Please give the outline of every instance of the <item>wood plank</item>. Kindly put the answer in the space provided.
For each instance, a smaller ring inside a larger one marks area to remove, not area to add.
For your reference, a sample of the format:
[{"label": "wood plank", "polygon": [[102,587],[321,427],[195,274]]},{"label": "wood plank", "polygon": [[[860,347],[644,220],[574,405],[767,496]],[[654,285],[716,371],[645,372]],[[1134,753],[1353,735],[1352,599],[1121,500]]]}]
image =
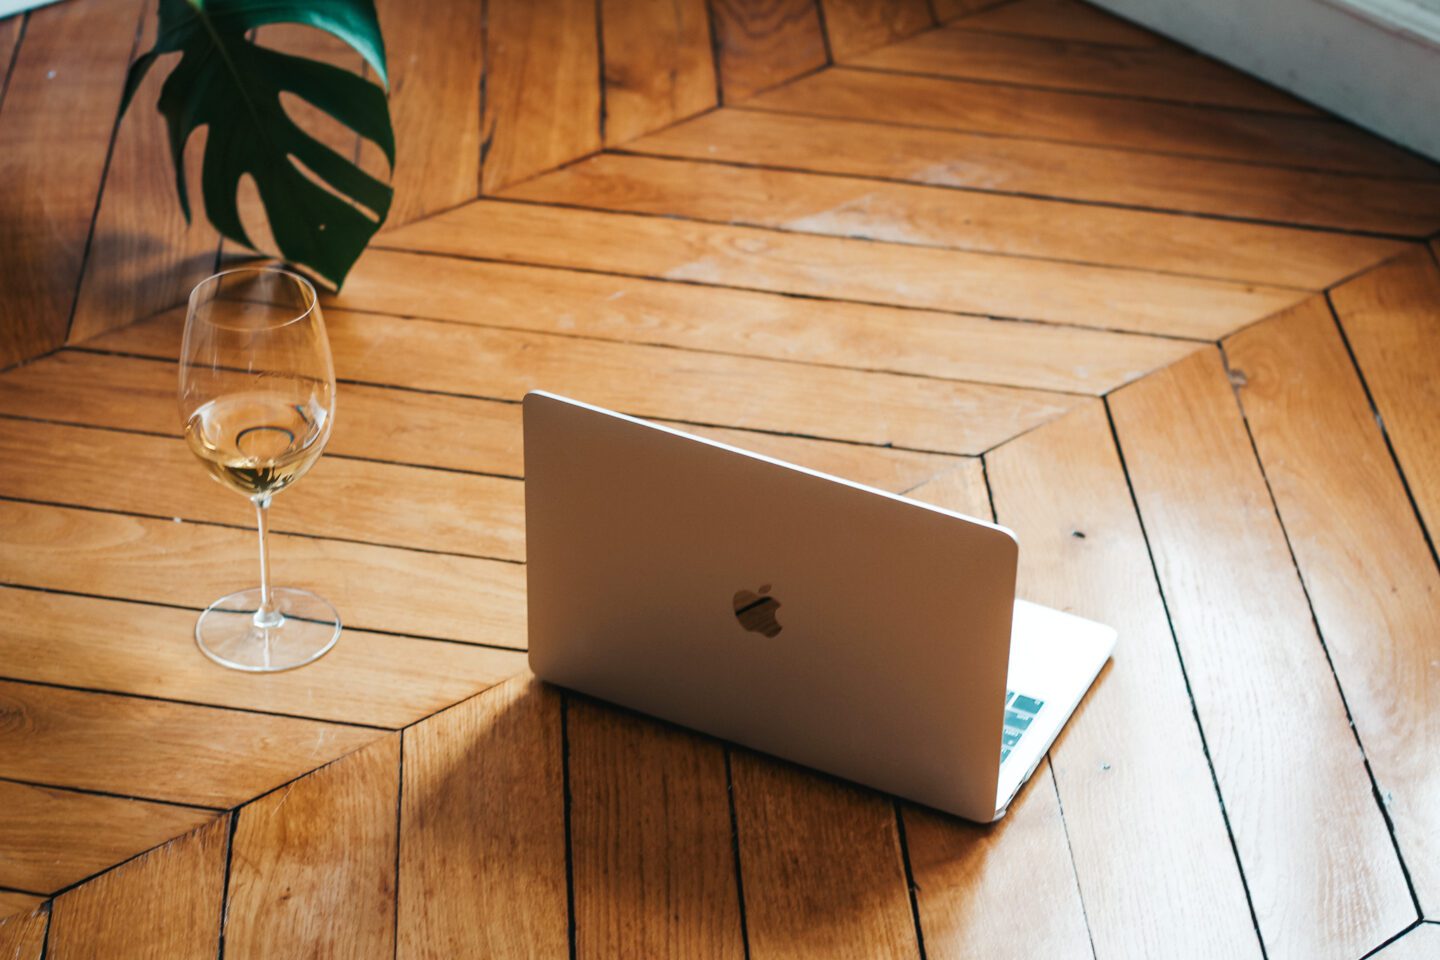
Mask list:
[{"label": "wood plank", "polygon": [[[1109,624],[1121,635],[1113,660],[1067,724],[1050,758],[1063,809],[1066,834],[1096,956],[1259,957],[1259,946],[1162,601],[1103,406],[1095,402],[998,448],[985,457],[999,521],[1016,531],[1022,545],[1018,588],[1023,597]],[[1122,828],[1115,811],[1125,811]]]},{"label": "wood plank", "polygon": [[934,21],[937,26],[942,26],[950,20],[957,17],[971,14],[1000,3],[1012,2],[1012,0],[926,0],[934,16]]},{"label": "wood plank", "polygon": [[[302,483],[286,490],[271,509],[271,528],[278,533],[294,533],[516,561],[523,559],[523,489],[519,481],[334,457],[321,460]],[[243,498],[213,482],[181,439],[171,438],[0,418],[0,455],[11,467],[0,476],[0,496],[154,515],[158,513],[187,520],[238,525],[254,524],[253,507]],[[165,480],[163,505],[153,487],[115,483],[114,463],[141,462]]]},{"label": "wood plank", "polygon": [[1433,540],[1440,540],[1440,425],[1434,414],[1440,407],[1440,384],[1435,375],[1435,361],[1440,355],[1440,329],[1434,320],[1440,304],[1440,268],[1424,249],[1416,249],[1331,291],[1331,299],[1421,515]]},{"label": "wood plank", "polygon": [[1074,0],[1018,0],[1012,3],[996,4],[987,9],[976,12],[955,24],[959,28],[988,32],[1055,38],[1130,47],[1150,47],[1169,44],[1164,38],[1085,3]]},{"label": "wood plank", "polygon": [[[45,898],[29,894],[4,890],[0,890],[0,919],[7,919],[18,913],[28,913],[45,902]],[[1,956],[4,951],[0,951]]]},{"label": "wood plank", "polygon": [[1425,960],[1440,955],[1440,924],[1427,922],[1404,934],[1395,942],[1373,955],[1378,960]]},{"label": "wood plank", "polygon": [[[157,350],[155,358],[65,350],[6,373],[0,380],[0,413],[75,425],[101,426],[179,437],[181,426],[175,402],[180,324],[172,318],[156,320],[95,341],[90,346],[131,352]],[[523,474],[520,409],[516,404],[348,383],[339,386],[340,409],[325,454],[518,478]]]},{"label": "wood plank", "polygon": [[712,0],[710,5],[716,48],[722,103],[733,103],[746,99],[758,92],[824,66],[829,58],[816,0]]},{"label": "wood plank", "polygon": [[741,749],[731,750],[733,793],[750,957],[760,960],[771,957],[913,957],[919,955],[892,800]]},{"label": "wood plank", "polygon": [[[201,130],[188,142],[186,172],[193,219],[187,224],[176,195],[175,178],[165,120],[155,107],[171,65],[163,63],[150,71],[118,128],[95,219],[94,233],[67,341],[74,344],[185,301],[194,285],[214,272],[220,238],[205,216],[199,173],[207,131]],[[147,10],[138,51],[152,48],[157,30],[157,11]]]},{"label": "wood plank", "polygon": [[42,960],[45,955],[45,942],[50,913],[36,909],[31,911],[11,913],[0,909],[0,955],[10,960]]},{"label": "wood plank", "polygon": [[218,955],[230,816],[221,816],[211,824],[159,848],[55,899],[47,957],[60,960],[82,957],[163,957],[169,960],[211,960]]},{"label": "wood plank", "polygon": [[400,322],[379,316],[349,313],[334,336],[338,362],[355,369],[363,357],[383,358],[392,379],[409,379],[418,385],[518,400],[528,388],[539,386],[635,415],[894,446],[941,453],[972,454],[1065,410],[1073,400],[1065,395],[728,356],[412,320]]},{"label": "wood plank", "polygon": [[503,325],[542,332],[651,343],[724,354],[746,354],[790,361],[1032,388],[1099,394],[1195,350],[1193,343],[1056,325],[1019,323],[922,311],[834,302],[580,272],[507,265],[376,250],[358,270],[338,302],[351,308],[396,314],[417,303],[428,317],[459,322]]},{"label": "wood plank", "polygon": [[916,486],[902,491],[905,496],[989,521],[993,521],[988,500],[989,496],[983,463],[979,458],[970,458]]},{"label": "wood plank", "polygon": [[1440,772],[1428,759],[1440,754],[1440,681],[1434,638],[1440,637],[1440,575],[1325,299],[1319,297],[1224,341],[1229,366],[1241,379],[1239,398],[1352,719],[1381,792],[1413,888],[1425,910],[1440,911]]},{"label": "wood plank", "polygon": [[567,727],[571,801],[570,818],[577,956],[582,958],[688,956],[740,959],[745,952],[740,920],[723,746],[714,741],[585,699],[569,699]]},{"label": "wood plank", "polygon": [[747,108],[857,120],[936,127],[960,132],[1032,137],[1042,130],[1046,140],[1279,166],[1435,180],[1440,174],[1436,165],[1333,118],[1272,115],[1018,87],[945,78],[896,74],[836,67],[760,95],[747,102]]},{"label": "wood plank", "polygon": [[[733,356],[494,329],[333,309],[327,313],[336,366],[343,377],[518,402],[529,389],[541,387],[642,417],[962,455],[979,452],[1067,409],[1076,398],[1059,394]],[[168,336],[160,326],[146,324],[125,331],[126,344]],[[173,344],[145,346],[149,356],[174,351]]]},{"label": "wood plank", "polygon": [[[1044,760],[998,825],[978,826],[907,803],[899,807],[906,834],[915,899],[928,957],[1010,956],[1075,956],[1089,953],[1084,912],[1069,851],[1066,830],[1049,761]],[[907,495],[936,505],[987,520],[994,520],[984,469],[977,461],[967,461],[966,465],[938,476]]]},{"label": "wood plank", "polygon": [[837,62],[847,61],[883,45],[891,44],[934,26],[934,20],[926,0],[822,0],[827,34],[832,55]]},{"label": "wood plank", "polygon": [[405,730],[398,906],[399,918],[397,958],[476,956],[500,958],[567,955],[568,921],[560,695],[532,678],[522,676]]},{"label": "wood plank", "polygon": [[399,799],[400,735],[390,735],[240,809],[234,835],[225,923],[225,956],[233,958],[269,958],[288,955],[390,959],[394,954],[397,835],[397,804]]},{"label": "wood plank", "polygon": [[935,13],[938,21],[942,24],[959,17],[969,15],[1010,0],[931,0],[931,6]]},{"label": "wood plank", "polygon": [[11,64],[20,42],[25,18],[22,12],[0,19],[0,99],[2,99]]},{"label": "wood plank", "polygon": [[[1262,936],[1274,956],[1358,955],[1415,918],[1413,905],[1328,664],[1218,352],[1194,356],[1111,395],[1112,413],[1203,729]],[[1284,723],[1274,723],[1276,702],[1283,702]]]},{"label": "wood plank", "polygon": [[1426,236],[1440,228],[1440,185],[1251,166],[1238,178],[1233,163],[1037,141],[746,110],[720,110],[651,135],[629,146],[639,152],[917,182],[969,190],[1046,197],[1282,223]]},{"label": "wood plank", "polygon": [[897,71],[1037,86],[1055,89],[1314,116],[1321,112],[1292,96],[1211,59],[1171,47],[1123,48],[1038,37],[1012,36],[953,28],[933,31],[853,58],[849,65]]},{"label": "wood plank", "polygon": [[0,775],[37,783],[165,801],[216,807],[233,806],[380,737],[379,731],[291,718],[0,681],[0,709],[13,719],[0,733],[5,760]]},{"label": "wood plank", "polygon": [[[0,582],[203,609],[220,596],[255,583],[255,535],[252,531],[111,514],[97,511],[0,501]],[[399,550],[316,538],[272,535],[271,558],[275,581],[309,588],[335,603],[347,628],[374,629],[524,650],[525,581],[523,568],[517,564]]]},{"label": "wood plank", "polygon": [[[485,63],[483,9],[482,4],[457,2],[429,5],[422,16],[405,0],[379,0],[376,5],[387,46],[391,113],[396,139],[397,156],[392,184],[395,192],[388,224],[400,225],[475,197],[479,194],[481,157],[483,151],[481,125],[483,73]],[[365,146],[366,169],[379,177],[387,165],[378,149]]]},{"label": "wood plank", "polygon": [[1048,762],[1043,760],[1000,824],[980,826],[909,804],[902,807],[918,908],[927,956],[943,960],[987,956],[1033,956],[1078,957],[1091,955],[1082,905],[1066,845],[1065,827]]},{"label": "wood plank", "polygon": [[[390,248],[598,271],[712,286],[729,286],[816,297],[1201,338],[1214,337],[1296,302],[1296,291],[1282,288],[971,252],[874,243],[869,241],[519,203],[480,201],[390,234],[384,245]],[[558,234],[568,238],[564,246],[553,242]]]},{"label": "wood plank", "polygon": [[495,0],[487,5],[482,180],[484,192],[494,191],[601,149],[601,92],[596,10],[593,0]]},{"label": "wood plank", "polygon": [[7,811],[0,821],[0,884],[30,890],[54,892],[213,820],[212,811],[142,801],[100,796],[0,781],[0,807]]},{"label": "wood plank", "polygon": [[0,115],[0,176],[9,199],[0,227],[0,252],[7,266],[0,278],[0,369],[55,348],[65,341],[101,185],[124,78],[144,6],[137,0],[80,0],[41,8],[28,14],[24,40],[14,57]]},{"label": "wood plank", "polygon": [[585,207],[767,227],[793,231],[1073,261],[1198,276],[1319,289],[1405,249],[1398,241],[1176,215],[863,179],[608,152],[535,179],[506,192],[504,196]]},{"label": "wood plank", "polygon": [[[518,403],[380,388],[348,383],[341,386],[345,415],[339,418],[326,450],[335,453],[520,478],[523,472],[521,413]],[[172,400],[174,365],[151,359],[72,351],[63,351],[0,376],[0,413],[81,425],[105,426],[165,434],[177,430]],[[887,490],[906,490],[954,463],[954,457],[762,433],[671,423],[674,427]],[[102,341],[106,346],[176,352],[179,341],[140,326]]]},{"label": "wood plank", "polygon": [[599,0],[604,46],[604,139],[606,147],[622,143],[716,106],[718,99],[717,81],[712,49],[710,23],[705,0]]},{"label": "wood plank", "polygon": [[[12,627],[0,636],[0,675],[9,678],[330,720],[400,728],[525,670],[522,653],[370,633],[346,628],[337,646],[308,670],[240,677],[216,669],[193,649],[194,611],[18,589],[0,589],[0,610]],[[135,657],[136,637],[147,639],[143,661]]]}]

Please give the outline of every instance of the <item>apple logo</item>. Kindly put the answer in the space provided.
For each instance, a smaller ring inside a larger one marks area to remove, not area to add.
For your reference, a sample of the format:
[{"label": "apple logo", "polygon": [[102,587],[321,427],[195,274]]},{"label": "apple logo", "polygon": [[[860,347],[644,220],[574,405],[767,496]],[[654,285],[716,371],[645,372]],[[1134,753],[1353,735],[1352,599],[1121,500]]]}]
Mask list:
[{"label": "apple logo", "polygon": [[772,586],[768,584],[760,586],[758,593],[743,588],[734,594],[733,601],[734,614],[741,626],[747,631],[761,633],[769,638],[774,638],[783,630],[782,625],[776,620],[776,613],[781,605],[779,601],[768,595]]}]

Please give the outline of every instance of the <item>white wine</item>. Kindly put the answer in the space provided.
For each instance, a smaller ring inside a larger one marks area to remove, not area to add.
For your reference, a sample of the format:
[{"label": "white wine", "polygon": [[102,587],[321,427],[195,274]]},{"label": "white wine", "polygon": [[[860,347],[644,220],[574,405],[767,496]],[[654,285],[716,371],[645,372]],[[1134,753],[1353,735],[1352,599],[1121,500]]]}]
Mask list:
[{"label": "white wine", "polygon": [[258,391],[226,394],[199,407],[186,422],[185,435],[190,448],[219,482],[249,497],[268,497],[302,477],[320,456],[329,433],[329,414],[313,392],[298,391],[291,393]]}]

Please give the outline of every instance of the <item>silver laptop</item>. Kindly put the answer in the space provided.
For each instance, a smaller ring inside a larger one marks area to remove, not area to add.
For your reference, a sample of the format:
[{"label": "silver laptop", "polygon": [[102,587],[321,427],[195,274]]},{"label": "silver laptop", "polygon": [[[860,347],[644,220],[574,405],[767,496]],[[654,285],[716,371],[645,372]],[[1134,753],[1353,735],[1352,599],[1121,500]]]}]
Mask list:
[{"label": "silver laptop", "polygon": [[979,822],[997,820],[1043,756],[1112,651],[1116,633],[1107,627],[1014,598],[1018,543],[1004,527],[558,396],[533,391],[523,400],[530,666],[546,680]]}]

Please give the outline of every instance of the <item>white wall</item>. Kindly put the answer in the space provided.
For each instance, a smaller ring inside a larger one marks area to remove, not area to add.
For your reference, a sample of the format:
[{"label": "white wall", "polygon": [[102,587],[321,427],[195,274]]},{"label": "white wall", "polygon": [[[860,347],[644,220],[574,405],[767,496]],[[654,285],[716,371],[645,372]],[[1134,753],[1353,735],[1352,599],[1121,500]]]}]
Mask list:
[{"label": "white wall", "polygon": [[1396,142],[1440,161],[1440,0],[1090,0],[1096,4],[1255,75]]}]

